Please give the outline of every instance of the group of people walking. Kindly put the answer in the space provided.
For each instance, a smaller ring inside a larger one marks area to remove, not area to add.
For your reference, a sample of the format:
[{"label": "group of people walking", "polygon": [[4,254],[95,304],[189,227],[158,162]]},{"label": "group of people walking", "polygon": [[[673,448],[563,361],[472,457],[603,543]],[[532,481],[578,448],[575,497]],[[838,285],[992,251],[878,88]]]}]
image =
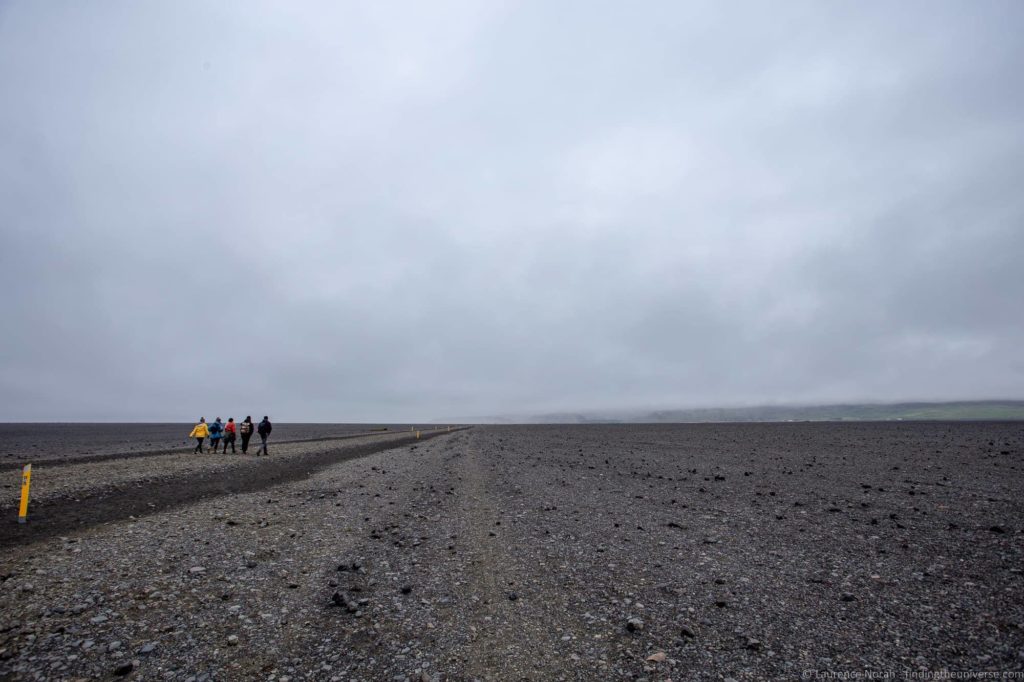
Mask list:
[{"label": "group of people walking", "polygon": [[[249,442],[254,432],[254,425],[251,416],[247,416],[240,424],[236,424],[232,417],[224,424],[218,416],[213,423],[207,424],[205,417],[201,417],[199,421],[194,427],[189,437],[196,439],[197,443],[193,453],[203,453],[204,440],[208,437],[211,443],[213,452],[217,453],[219,448],[223,443],[223,453],[227,452],[228,445],[231,446],[232,453],[236,453],[235,445],[236,439],[236,434],[241,436],[241,454],[247,454]],[[264,416],[262,421],[255,426],[255,430],[261,439],[261,445],[255,454],[261,454],[268,455],[267,440],[272,430],[272,425],[268,417]]]}]

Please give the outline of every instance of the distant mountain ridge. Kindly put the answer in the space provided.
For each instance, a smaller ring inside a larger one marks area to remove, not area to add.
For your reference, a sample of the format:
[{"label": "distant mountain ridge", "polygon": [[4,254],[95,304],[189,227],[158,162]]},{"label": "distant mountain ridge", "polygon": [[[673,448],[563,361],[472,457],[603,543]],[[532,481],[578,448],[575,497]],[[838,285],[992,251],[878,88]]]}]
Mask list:
[{"label": "distant mountain ridge", "polygon": [[502,416],[459,419],[459,423],[558,423],[581,424],[616,423],[673,423],[740,422],[833,421],[910,421],[973,420],[1024,421],[1024,400],[989,400],[984,401],[928,402],[911,402],[884,404],[844,404],[805,406],[769,406],[675,409],[645,411],[596,411],[553,413],[525,416]]}]

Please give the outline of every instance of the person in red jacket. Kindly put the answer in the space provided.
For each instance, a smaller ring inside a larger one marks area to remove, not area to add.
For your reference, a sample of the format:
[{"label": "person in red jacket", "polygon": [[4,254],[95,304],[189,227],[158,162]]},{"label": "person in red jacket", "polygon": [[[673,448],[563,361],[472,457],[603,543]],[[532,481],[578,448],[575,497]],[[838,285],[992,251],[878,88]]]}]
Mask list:
[{"label": "person in red jacket", "polygon": [[229,418],[224,430],[223,451],[226,455],[228,445],[230,442],[232,453],[236,453],[235,447],[236,433],[236,426],[233,418]]}]

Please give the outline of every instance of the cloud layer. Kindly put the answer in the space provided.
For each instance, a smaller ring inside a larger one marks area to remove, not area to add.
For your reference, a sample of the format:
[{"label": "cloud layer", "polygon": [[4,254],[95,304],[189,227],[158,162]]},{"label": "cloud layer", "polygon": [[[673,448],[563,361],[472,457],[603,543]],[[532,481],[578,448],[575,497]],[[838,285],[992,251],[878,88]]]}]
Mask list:
[{"label": "cloud layer", "polygon": [[285,421],[417,420],[481,414],[824,401],[1023,397],[1024,375],[1024,87],[1024,5],[1009,2],[651,3],[326,3],[317,9],[247,3],[5,4],[0,12],[0,228],[0,420],[184,420],[214,410],[270,413]]}]

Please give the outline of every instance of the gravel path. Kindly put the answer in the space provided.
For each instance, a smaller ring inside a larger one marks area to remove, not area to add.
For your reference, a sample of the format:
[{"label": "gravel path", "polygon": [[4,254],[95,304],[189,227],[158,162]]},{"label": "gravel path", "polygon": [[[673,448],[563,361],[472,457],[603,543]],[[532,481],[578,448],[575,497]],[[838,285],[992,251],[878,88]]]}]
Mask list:
[{"label": "gravel path", "polygon": [[[250,445],[250,452],[247,456],[240,453],[194,454],[189,450],[178,450],[148,457],[141,461],[133,457],[83,462],[77,461],[53,465],[33,465],[32,504],[58,499],[68,500],[76,493],[84,494],[107,488],[115,488],[136,482],[157,483],[162,479],[182,475],[205,477],[219,474],[229,476],[241,470],[310,454],[327,452],[368,443],[383,443],[403,441],[415,438],[414,434],[403,432],[345,438],[341,441],[331,438],[321,440],[280,443],[270,442],[271,457],[254,455],[260,444]],[[3,489],[16,491],[20,486],[20,470],[5,476]]]},{"label": "gravel path", "polygon": [[6,550],[0,568],[0,679],[91,679],[124,675],[155,680],[386,680],[799,679],[803,671],[1024,671],[1024,503],[1021,499],[1024,444],[1020,424],[801,425],[480,427],[338,463],[302,479],[255,492],[221,497]]},{"label": "gravel path", "polygon": [[[28,462],[54,464],[76,461],[96,461],[108,458],[135,457],[155,452],[187,452],[195,443],[187,437],[193,427],[194,423],[162,424],[128,423],[0,423],[0,470],[19,467]],[[412,428],[426,428],[420,425],[382,424],[308,424],[287,423],[274,423],[273,440],[276,443],[337,438],[386,430],[394,432],[407,432]]]},{"label": "gravel path", "polygon": [[[272,456],[206,453],[202,455],[178,452],[143,458],[133,457],[95,462],[78,460],[55,466],[33,467],[29,524],[0,526],[0,547],[28,542],[102,523],[140,516],[198,500],[241,492],[248,492],[304,477],[325,466],[407,443],[415,443],[448,432],[447,427],[418,433],[380,434],[355,438],[296,441],[271,445]],[[14,517],[17,513],[21,477],[8,474],[4,488],[11,491],[0,509],[0,516]]]}]

